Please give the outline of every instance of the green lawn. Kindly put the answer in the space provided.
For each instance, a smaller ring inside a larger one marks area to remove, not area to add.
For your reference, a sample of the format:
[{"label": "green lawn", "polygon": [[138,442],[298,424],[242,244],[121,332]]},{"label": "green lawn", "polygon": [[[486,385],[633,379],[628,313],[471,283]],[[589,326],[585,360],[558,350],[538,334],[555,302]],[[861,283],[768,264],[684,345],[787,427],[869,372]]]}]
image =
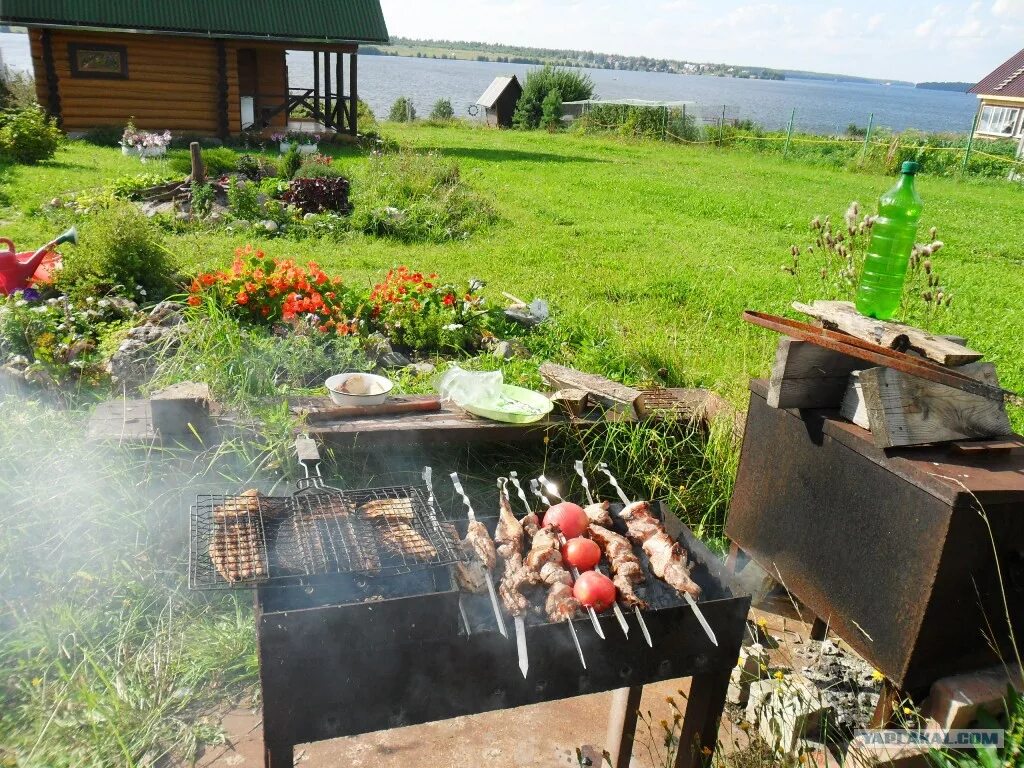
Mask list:
[{"label": "green lawn", "polygon": [[[505,290],[526,298],[538,295],[551,298],[557,311],[585,317],[616,349],[593,363],[613,375],[641,378],[664,366],[674,383],[712,387],[742,405],[747,378],[767,372],[775,336],[739,321],[744,307],[782,313],[794,299],[820,298],[820,288],[808,269],[800,284],[779,267],[788,260],[788,246],[807,242],[807,223],[814,213],[830,213],[838,221],[851,199],[870,205],[892,180],[878,175],[825,169],[742,152],[566,135],[388,124],[385,132],[406,144],[459,158],[465,178],[494,201],[501,222],[461,243],[408,245],[357,235],[343,242],[277,239],[260,243],[270,253],[313,258],[355,280],[371,280],[400,262],[455,278],[472,275],[487,279],[493,297]],[[918,185],[926,206],[921,231],[935,225],[947,246],[934,261],[956,300],[936,325],[936,330],[963,335],[998,365],[1004,385],[1024,390],[1024,360],[1018,341],[1024,330],[1024,275],[1019,223],[1024,204],[1024,188],[1003,182],[921,177]],[[45,166],[9,170],[2,230],[25,246],[42,240],[48,231],[45,219],[21,215],[50,198],[142,167],[114,151],[74,144]],[[253,238],[203,234],[174,238],[174,247],[195,266],[224,263],[233,247]],[[363,162],[350,156],[338,162]]]}]

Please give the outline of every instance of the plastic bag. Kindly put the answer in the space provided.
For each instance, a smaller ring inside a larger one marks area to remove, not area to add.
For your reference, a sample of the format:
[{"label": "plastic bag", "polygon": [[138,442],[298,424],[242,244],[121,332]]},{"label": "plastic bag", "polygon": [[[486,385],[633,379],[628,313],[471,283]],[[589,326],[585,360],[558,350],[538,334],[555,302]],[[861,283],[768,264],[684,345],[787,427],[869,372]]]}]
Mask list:
[{"label": "plastic bag", "polygon": [[452,401],[461,407],[473,402],[484,402],[496,399],[500,395],[503,384],[503,375],[501,371],[467,371],[454,364],[442,374],[436,381],[436,388],[443,401]]}]

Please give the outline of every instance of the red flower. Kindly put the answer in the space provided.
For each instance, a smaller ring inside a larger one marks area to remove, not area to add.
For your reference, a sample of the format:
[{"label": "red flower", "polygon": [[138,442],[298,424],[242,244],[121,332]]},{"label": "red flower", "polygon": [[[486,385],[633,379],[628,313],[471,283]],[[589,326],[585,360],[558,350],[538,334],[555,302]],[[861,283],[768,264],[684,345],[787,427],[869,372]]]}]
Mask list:
[{"label": "red flower", "polygon": [[455,305],[456,299],[454,295],[449,293],[444,296],[443,300],[443,304],[446,306],[451,307]]},{"label": "red flower", "polygon": [[242,291],[237,294],[236,298],[236,302],[241,305],[245,305],[249,303],[249,298],[248,294]]},{"label": "red flower", "polygon": [[188,302],[189,306],[198,306],[202,303],[199,296],[194,295],[189,297]]}]

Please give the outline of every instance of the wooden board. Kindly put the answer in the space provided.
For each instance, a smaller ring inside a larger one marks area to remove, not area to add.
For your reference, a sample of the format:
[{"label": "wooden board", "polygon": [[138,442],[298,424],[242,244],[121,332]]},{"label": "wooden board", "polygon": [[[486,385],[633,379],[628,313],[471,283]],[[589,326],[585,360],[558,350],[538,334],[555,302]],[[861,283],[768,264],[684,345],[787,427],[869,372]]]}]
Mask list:
[{"label": "wooden board", "polygon": [[847,389],[850,373],[865,366],[863,362],[808,342],[784,337],[779,341],[769,383],[767,403],[773,408],[838,408]]},{"label": "wooden board", "polygon": [[[1003,403],[911,376],[886,368],[872,368],[861,371],[859,378],[873,440],[878,447],[885,448],[972,439],[985,439],[1014,434]],[[962,368],[964,372],[992,385],[998,385],[995,367],[992,363],[974,363]]]},{"label": "wooden board", "polygon": [[811,305],[795,302],[791,305],[797,310],[820,320],[825,327],[842,331],[863,340],[901,351],[913,350],[926,358],[947,366],[958,366],[977,361],[983,357],[982,353],[972,350],[948,337],[940,336],[909,326],[865,317],[859,314],[852,303],[846,302],[817,300]]},{"label": "wooden board", "polygon": [[583,390],[588,393],[590,402],[600,404],[624,418],[631,419],[636,417],[635,403],[642,393],[638,390],[618,383],[598,375],[585,373],[571,368],[551,363],[545,363],[540,366],[539,371],[544,380],[553,386],[562,389],[574,389]]},{"label": "wooden board", "polygon": [[389,397],[380,406],[339,406],[328,398],[316,398],[313,403],[304,400],[304,406],[291,405],[290,409],[293,414],[310,422],[327,422],[359,417],[369,417],[413,413],[436,412],[442,408],[439,396],[398,395]]},{"label": "wooden board", "polygon": [[[342,420],[309,424],[303,431],[323,441],[351,448],[442,443],[459,444],[482,441],[497,442],[514,442],[541,439],[550,427],[571,423],[585,425],[599,424],[603,421],[599,415],[572,419],[556,412],[546,418],[531,424],[513,424],[493,421],[475,416],[450,403],[443,403],[439,412],[411,413],[387,416],[348,418]],[[325,398],[300,398],[290,399],[290,406],[297,409],[322,407]]]}]

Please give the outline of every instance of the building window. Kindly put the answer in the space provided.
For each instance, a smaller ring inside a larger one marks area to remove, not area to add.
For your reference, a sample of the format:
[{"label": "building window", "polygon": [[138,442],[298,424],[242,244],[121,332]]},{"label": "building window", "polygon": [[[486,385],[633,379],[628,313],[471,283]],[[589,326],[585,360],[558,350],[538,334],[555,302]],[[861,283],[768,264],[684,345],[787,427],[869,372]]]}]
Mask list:
[{"label": "building window", "polygon": [[1020,110],[1016,108],[988,105],[984,105],[982,109],[978,127],[978,132],[1007,136],[1012,136],[1015,128]]},{"label": "building window", "polygon": [[128,78],[126,47],[122,46],[70,43],[68,49],[71,73],[73,77],[82,78],[111,79],[124,79]]}]

